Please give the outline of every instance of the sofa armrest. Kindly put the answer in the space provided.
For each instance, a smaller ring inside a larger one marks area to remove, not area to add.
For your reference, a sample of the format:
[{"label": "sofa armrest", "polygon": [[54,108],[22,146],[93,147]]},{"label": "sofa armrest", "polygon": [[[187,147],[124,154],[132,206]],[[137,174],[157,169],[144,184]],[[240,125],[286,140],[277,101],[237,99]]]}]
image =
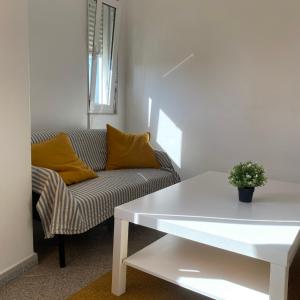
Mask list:
[{"label": "sofa armrest", "polygon": [[158,150],[155,150],[155,154],[158,161],[162,169],[170,171],[173,174],[174,178],[174,183],[180,182],[181,180],[179,175],[175,170],[173,166],[172,162],[170,158],[166,152]]},{"label": "sofa armrest", "polygon": [[36,205],[37,210],[41,219],[45,235],[45,238],[50,238],[57,234],[65,234],[68,230],[68,226],[74,217],[79,212],[75,201],[73,201],[73,196],[59,174],[53,170],[32,166],[32,190],[41,195]]},{"label": "sofa armrest", "polygon": [[161,167],[161,168],[166,169],[174,170],[174,168],[173,166],[170,158],[166,152],[158,150],[155,150],[155,154],[158,161]]}]

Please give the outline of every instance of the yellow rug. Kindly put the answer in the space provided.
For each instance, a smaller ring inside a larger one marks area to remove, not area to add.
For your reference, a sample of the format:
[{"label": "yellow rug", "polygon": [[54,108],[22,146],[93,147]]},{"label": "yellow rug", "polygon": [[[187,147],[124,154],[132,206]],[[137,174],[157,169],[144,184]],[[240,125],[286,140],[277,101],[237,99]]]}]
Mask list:
[{"label": "yellow rug", "polygon": [[[112,275],[111,272],[107,273],[72,296],[67,300],[148,300],[208,300],[208,298],[179,287],[160,279],[134,269],[128,267],[127,274],[127,288],[126,293],[119,297],[113,296],[111,293],[111,279]],[[289,288],[289,293],[288,300],[300,300],[300,249],[290,269]]]},{"label": "yellow rug", "polygon": [[72,296],[67,300],[118,300],[179,300],[203,300],[208,298],[179,287],[170,283],[134,269],[128,267],[127,274],[127,286],[126,293],[119,297],[113,296],[111,293],[111,272],[107,273]]}]

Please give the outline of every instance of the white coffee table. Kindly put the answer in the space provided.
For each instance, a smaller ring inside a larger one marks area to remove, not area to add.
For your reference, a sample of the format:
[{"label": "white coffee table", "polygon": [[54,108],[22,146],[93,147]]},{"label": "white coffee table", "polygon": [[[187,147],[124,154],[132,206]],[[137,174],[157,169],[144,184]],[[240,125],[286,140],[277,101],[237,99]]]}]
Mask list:
[{"label": "white coffee table", "polygon": [[[276,181],[269,181],[267,185],[255,191],[254,200],[251,204],[238,202],[237,190],[228,184],[227,174],[215,172],[206,173],[115,208],[115,219],[113,261],[112,293],[119,296],[126,291],[126,266],[130,266],[214,299],[231,300],[286,300],[287,296],[289,267],[300,244],[300,185],[296,184]],[[128,234],[128,226],[129,222],[145,226],[168,234],[167,235],[131,256],[127,258]]]}]

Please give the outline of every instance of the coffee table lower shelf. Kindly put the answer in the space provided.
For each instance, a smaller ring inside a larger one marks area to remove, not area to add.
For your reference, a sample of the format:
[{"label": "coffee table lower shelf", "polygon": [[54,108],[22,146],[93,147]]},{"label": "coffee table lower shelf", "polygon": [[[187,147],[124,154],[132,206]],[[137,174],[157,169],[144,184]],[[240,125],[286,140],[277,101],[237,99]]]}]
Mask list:
[{"label": "coffee table lower shelf", "polygon": [[185,288],[209,297],[214,299],[223,300],[269,300],[269,286],[270,268],[269,263],[244,256],[235,253],[229,252],[170,235],[166,235],[150,245],[124,260],[125,264]]}]

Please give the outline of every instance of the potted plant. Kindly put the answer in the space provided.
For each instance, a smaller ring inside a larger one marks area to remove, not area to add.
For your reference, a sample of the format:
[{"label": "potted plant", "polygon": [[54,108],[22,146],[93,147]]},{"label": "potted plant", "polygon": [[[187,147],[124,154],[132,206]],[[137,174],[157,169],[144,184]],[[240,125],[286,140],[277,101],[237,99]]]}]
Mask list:
[{"label": "potted plant", "polygon": [[249,161],[244,163],[239,163],[238,165],[234,166],[230,173],[229,180],[230,183],[238,188],[239,198],[240,202],[252,202],[253,194],[256,187],[263,186],[267,181],[267,180],[263,166],[259,165],[259,164]]}]

